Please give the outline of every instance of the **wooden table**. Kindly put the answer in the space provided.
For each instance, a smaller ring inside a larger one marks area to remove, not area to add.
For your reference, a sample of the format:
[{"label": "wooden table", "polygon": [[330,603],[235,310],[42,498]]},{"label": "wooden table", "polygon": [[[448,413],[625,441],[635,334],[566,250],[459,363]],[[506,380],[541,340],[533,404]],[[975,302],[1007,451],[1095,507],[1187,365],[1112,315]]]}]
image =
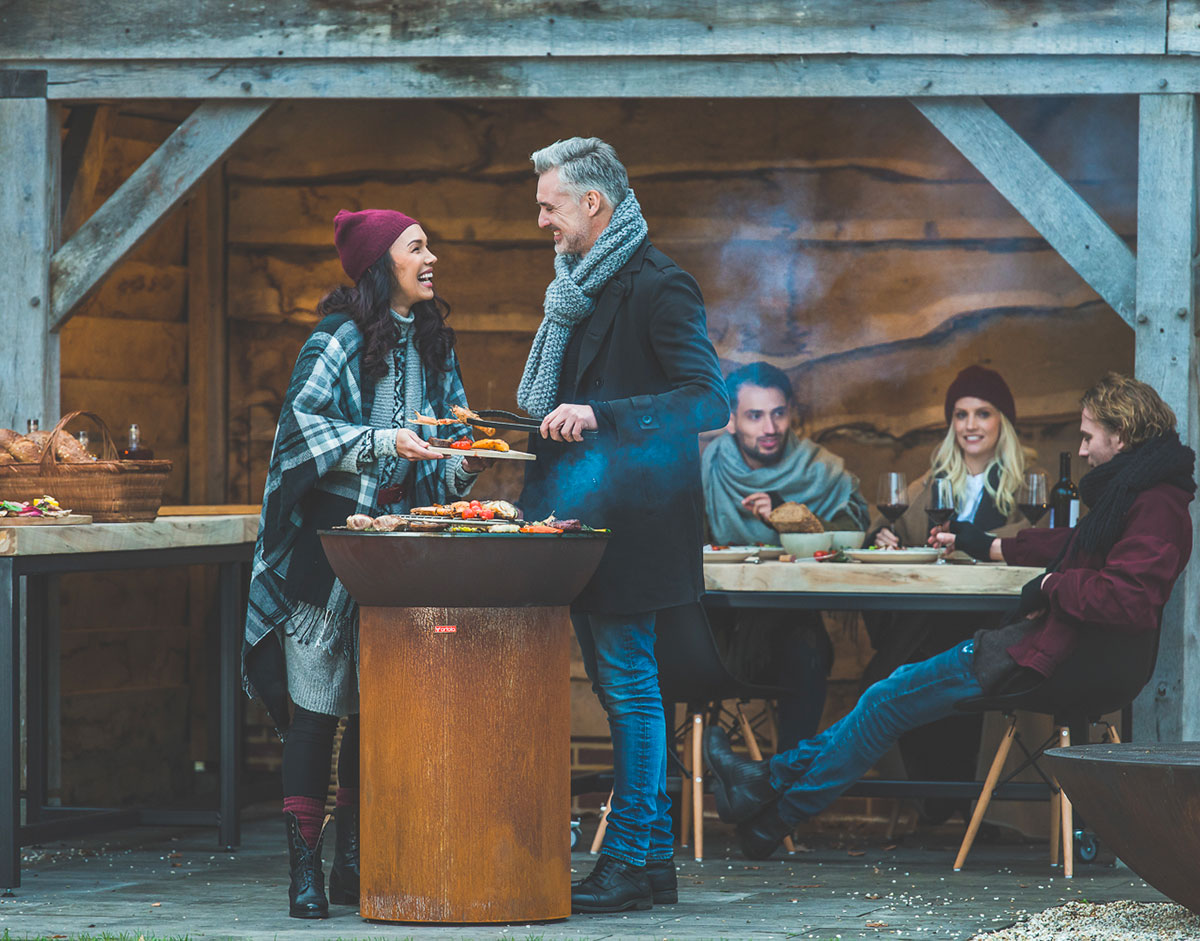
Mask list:
[{"label": "wooden table", "polygon": [[[169,824],[217,824],[220,844],[232,848],[239,843],[237,784],[241,702],[242,586],[257,534],[258,516],[245,514],[180,517],[137,523],[96,523],[73,526],[0,527],[0,757],[9,762],[9,771],[0,775],[0,889],[20,886],[20,846],[115,825],[138,823]],[[61,573],[201,564],[219,565],[218,621],[220,637],[220,795],[218,812],[117,810],[46,807],[46,763],[47,649],[57,650],[50,587],[53,577]],[[26,687],[26,823],[21,823],[21,702],[22,652]],[[20,627],[23,605],[25,612],[24,652]]]},{"label": "wooden table", "polygon": [[[820,610],[998,612],[1014,609],[1024,584],[1044,570],[1036,567],[1009,566],[1003,563],[945,564],[827,563],[805,561],[790,563],[773,561],[756,563],[708,563],[704,564],[705,605],[713,607]],[[977,798],[980,786],[979,782],[895,780],[863,779],[848,790],[848,795],[878,797]],[[995,798],[1009,800],[1037,800],[1045,798],[1044,785],[1011,781],[996,788]]]},{"label": "wooden table", "polygon": [[1040,572],[1041,568],[1012,566],[1001,563],[953,564],[914,564],[786,562],[773,561],[756,563],[708,563],[704,564],[705,603],[713,606],[829,610],[1003,611],[1014,607],[1024,584]]}]

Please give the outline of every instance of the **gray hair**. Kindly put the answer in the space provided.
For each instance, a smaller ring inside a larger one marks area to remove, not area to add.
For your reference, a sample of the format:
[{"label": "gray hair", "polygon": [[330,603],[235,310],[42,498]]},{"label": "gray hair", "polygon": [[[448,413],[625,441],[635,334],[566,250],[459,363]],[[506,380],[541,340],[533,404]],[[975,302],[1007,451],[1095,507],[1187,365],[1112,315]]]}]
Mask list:
[{"label": "gray hair", "polygon": [[559,178],[566,190],[578,199],[589,190],[597,190],[614,210],[624,198],[629,189],[627,172],[612,146],[598,138],[575,137],[565,140],[560,140],[531,154],[535,173],[539,176],[556,167],[559,171]]}]

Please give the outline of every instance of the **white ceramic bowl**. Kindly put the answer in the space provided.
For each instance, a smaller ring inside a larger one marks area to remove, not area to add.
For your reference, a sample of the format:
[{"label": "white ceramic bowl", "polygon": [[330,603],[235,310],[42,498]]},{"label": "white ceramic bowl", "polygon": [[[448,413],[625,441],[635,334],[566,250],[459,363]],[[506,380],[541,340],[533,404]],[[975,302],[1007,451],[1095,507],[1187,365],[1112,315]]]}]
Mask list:
[{"label": "white ceramic bowl", "polygon": [[828,534],[832,537],[831,548],[835,550],[852,549],[858,549],[863,548],[863,544],[867,534],[865,531],[833,531]]},{"label": "white ceramic bowl", "polygon": [[815,552],[829,550],[832,543],[832,532],[806,534],[802,533],[780,533],[779,537],[785,551],[799,558],[811,557]]}]

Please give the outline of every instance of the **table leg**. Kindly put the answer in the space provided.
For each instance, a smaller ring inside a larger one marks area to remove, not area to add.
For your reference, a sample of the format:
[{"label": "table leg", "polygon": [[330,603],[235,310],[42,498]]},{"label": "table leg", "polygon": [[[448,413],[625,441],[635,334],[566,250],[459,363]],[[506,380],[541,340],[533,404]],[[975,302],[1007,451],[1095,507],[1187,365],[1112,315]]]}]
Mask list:
[{"label": "table leg", "polygon": [[0,771],[0,885],[9,896],[12,888],[20,886],[19,830],[20,822],[20,717],[19,674],[20,659],[19,640],[20,600],[19,584],[13,558],[0,558],[0,762],[8,761],[8,771]]},{"label": "table leg", "polygon": [[25,640],[24,644],[25,706],[25,740],[26,744],[25,773],[25,818],[27,824],[40,821],[46,800],[46,628],[48,608],[48,588],[46,576],[30,575],[25,578]]},{"label": "table leg", "polygon": [[220,774],[219,843],[227,849],[235,849],[240,843],[240,809],[238,805],[238,781],[240,772],[241,656],[243,629],[238,616],[240,609],[240,577],[242,562],[220,564],[218,599],[218,628],[220,636],[220,683],[219,700],[220,722]]}]

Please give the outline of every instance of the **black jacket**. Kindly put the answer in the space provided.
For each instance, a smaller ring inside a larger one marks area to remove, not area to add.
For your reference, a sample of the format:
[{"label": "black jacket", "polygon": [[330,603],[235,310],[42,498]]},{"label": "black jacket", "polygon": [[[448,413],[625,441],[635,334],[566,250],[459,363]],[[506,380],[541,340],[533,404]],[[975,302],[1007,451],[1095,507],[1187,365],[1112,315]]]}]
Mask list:
[{"label": "black jacket", "polygon": [[551,513],[614,531],[598,570],[575,604],[575,610],[593,613],[629,613],[649,611],[696,601],[702,592],[703,503],[699,470],[698,433],[723,426],[728,420],[729,408],[718,360],[707,333],[703,299],[695,280],[646,239],[604,288],[589,319],[576,329],[584,331],[571,401],[593,405],[600,434],[581,443],[560,443],[531,436],[530,447],[539,459],[526,465],[525,487],[520,502],[527,518],[536,519]]}]

